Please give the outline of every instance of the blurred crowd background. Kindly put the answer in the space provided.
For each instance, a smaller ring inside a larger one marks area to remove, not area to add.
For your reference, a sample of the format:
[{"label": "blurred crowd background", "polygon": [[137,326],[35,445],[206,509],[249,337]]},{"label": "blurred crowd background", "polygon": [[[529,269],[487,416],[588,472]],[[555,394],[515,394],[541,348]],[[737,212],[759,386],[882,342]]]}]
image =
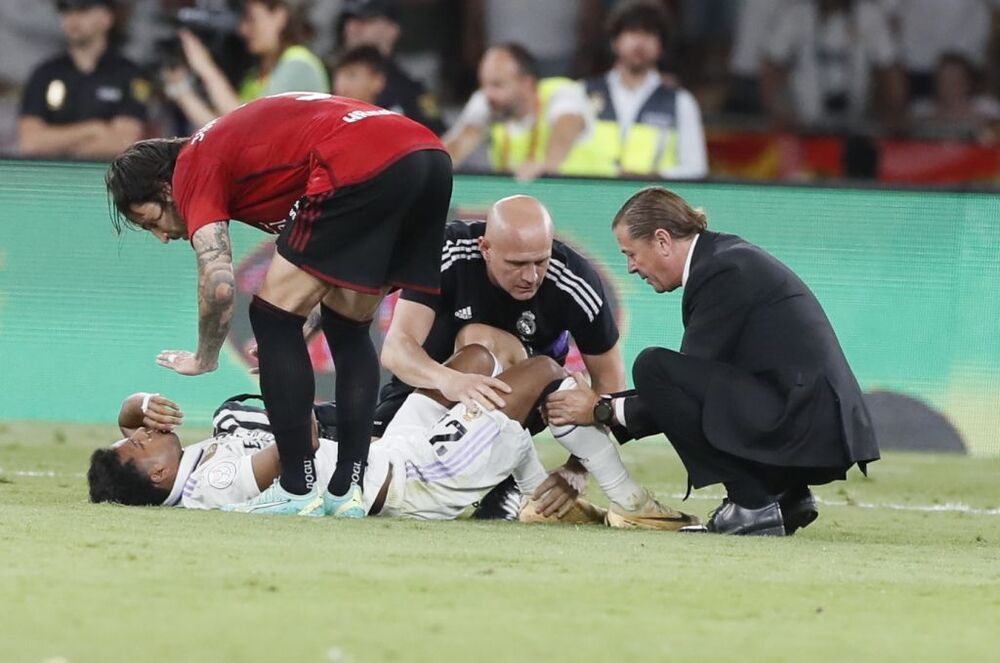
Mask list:
[{"label": "blurred crowd background", "polygon": [[997,184],[1000,172],[1000,0],[11,0],[0,1],[0,153],[27,157],[106,159],[141,137],[185,135],[252,98],[289,91],[342,94],[400,111],[440,133],[460,170],[510,172],[523,181],[547,174],[656,178],[728,177],[797,180],[841,177],[922,184]]}]

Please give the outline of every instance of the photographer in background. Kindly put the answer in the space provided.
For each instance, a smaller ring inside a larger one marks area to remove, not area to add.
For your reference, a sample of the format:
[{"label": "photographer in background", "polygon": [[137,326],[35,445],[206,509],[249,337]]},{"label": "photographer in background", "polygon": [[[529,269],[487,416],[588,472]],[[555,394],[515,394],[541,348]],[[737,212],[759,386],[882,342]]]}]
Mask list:
[{"label": "photographer in background", "polygon": [[67,46],[66,52],[40,65],[30,76],[23,95],[18,123],[18,147],[21,154],[36,156],[65,156],[99,159],[112,157],[142,136],[146,119],[150,85],[142,77],[138,67],[118,53],[115,47],[116,6],[113,0],[59,0],[56,4]]},{"label": "photographer in background", "polygon": [[246,102],[260,97],[292,91],[330,92],[328,75],[321,61],[303,45],[310,33],[305,4],[302,0],[246,0],[239,28],[248,50],[257,59],[257,64],[244,78],[237,91],[231,84],[202,41],[189,30],[181,29],[179,35],[186,62],[203,87],[208,99],[202,97],[194,88],[189,71],[184,67],[168,67],[163,70],[166,96],[178,106],[193,126],[199,127]]}]

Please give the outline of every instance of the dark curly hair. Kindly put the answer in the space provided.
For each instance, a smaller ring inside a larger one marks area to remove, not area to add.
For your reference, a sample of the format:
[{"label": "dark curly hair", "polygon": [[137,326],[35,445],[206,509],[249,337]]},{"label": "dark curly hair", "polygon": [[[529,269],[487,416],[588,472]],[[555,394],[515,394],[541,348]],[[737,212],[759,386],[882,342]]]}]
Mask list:
[{"label": "dark curly hair", "polygon": [[124,227],[135,228],[129,216],[131,205],[151,202],[166,203],[162,186],[171,183],[176,162],[181,149],[187,143],[188,138],[149,139],[136,142],[112,160],[107,171],[105,181],[109,197],[109,206],[113,225],[120,234]]},{"label": "dark curly hair", "polygon": [[670,17],[662,3],[655,0],[626,0],[617,4],[608,17],[607,30],[612,39],[616,39],[624,31],[637,31],[650,33],[658,36],[662,44],[666,44],[670,26]]},{"label": "dark curly hair", "polygon": [[161,505],[169,495],[169,491],[154,486],[150,479],[139,470],[133,460],[123,464],[113,448],[101,448],[94,451],[90,459],[90,467],[87,474],[90,500],[95,503],[108,502],[138,506]]}]

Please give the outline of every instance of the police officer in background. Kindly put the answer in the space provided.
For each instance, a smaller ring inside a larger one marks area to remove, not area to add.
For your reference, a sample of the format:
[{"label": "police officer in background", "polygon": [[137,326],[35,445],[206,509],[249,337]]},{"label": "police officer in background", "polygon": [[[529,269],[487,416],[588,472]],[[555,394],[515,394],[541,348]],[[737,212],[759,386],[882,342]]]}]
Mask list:
[{"label": "police officer in background", "polygon": [[349,51],[360,46],[369,45],[377,47],[387,60],[385,87],[376,99],[376,105],[398,112],[426,126],[439,135],[445,132],[436,98],[422,83],[412,78],[399,67],[394,58],[395,47],[401,33],[398,17],[399,11],[397,3],[393,0],[345,0],[343,9],[338,20],[341,50]]},{"label": "police officer in background", "polygon": [[58,0],[57,5],[67,43],[65,53],[43,63],[31,74],[23,95],[18,125],[18,144],[21,155],[66,156],[99,159],[112,157],[140,138],[144,131],[150,87],[137,66],[117,52],[111,41],[116,19],[114,0]]},{"label": "police officer in background", "polygon": [[612,177],[634,175],[674,178],[703,178],[708,171],[704,132],[698,102],[687,90],[666,82],[658,69],[667,27],[667,17],[661,3],[651,0],[628,0],[617,6],[609,18],[609,31],[615,60],[613,68],[605,74],[585,80],[586,93],[598,117],[592,136],[583,147],[589,154],[595,173]]}]

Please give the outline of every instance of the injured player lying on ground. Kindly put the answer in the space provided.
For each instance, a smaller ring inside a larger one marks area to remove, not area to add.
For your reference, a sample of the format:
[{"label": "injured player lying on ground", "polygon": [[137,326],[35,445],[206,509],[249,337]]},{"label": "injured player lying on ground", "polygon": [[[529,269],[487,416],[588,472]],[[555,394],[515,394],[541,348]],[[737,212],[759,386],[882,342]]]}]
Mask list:
[{"label": "injured player lying on ground", "polygon": [[[530,522],[546,521],[532,509],[530,497],[547,477],[528,432],[522,426],[543,396],[565,378],[565,370],[544,356],[524,362],[498,376],[513,388],[502,410],[468,409],[461,404],[446,403],[438,393],[418,391],[409,396],[383,437],[371,445],[363,494],[369,515],[445,520],[458,517],[508,476],[514,475],[525,506],[521,519]],[[88,477],[91,501],[252,512],[253,506],[246,504],[277,479],[281,468],[265,411],[229,400],[216,412],[214,437],[182,448],[176,430],[183,417],[177,405],[159,395],[135,394],[124,401],[118,423],[126,438],[93,453]],[[698,523],[696,519],[658,504],[648,492],[632,483],[611,442],[599,429],[580,427],[559,439],[568,449],[567,438],[599,434],[614,452],[618,468],[611,472],[596,467],[595,477],[614,500],[627,489],[635,493],[612,502],[612,516],[580,498],[562,519],[568,522],[606,522],[626,526],[649,526],[658,516],[664,530]],[[336,464],[335,405],[316,405],[315,466],[317,483],[327,481]],[[487,349],[477,345],[461,348],[448,365],[464,372],[492,373],[495,361]],[[314,510],[302,515],[324,515],[321,499]],[[634,515],[633,522],[623,524],[621,514]],[[634,509],[624,509],[617,502],[625,502]]]}]

